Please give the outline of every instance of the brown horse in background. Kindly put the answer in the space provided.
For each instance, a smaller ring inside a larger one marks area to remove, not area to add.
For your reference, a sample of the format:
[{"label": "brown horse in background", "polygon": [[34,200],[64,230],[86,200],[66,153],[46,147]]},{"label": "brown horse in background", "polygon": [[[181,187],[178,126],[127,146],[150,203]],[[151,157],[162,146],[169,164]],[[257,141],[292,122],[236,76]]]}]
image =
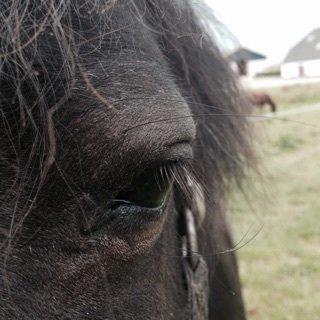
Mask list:
[{"label": "brown horse in background", "polygon": [[277,107],[276,104],[269,94],[262,92],[258,91],[260,92],[250,92],[248,95],[249,100],[252,105],[261,108],[265,105],[269,105],[272,112],[276,112]]}]

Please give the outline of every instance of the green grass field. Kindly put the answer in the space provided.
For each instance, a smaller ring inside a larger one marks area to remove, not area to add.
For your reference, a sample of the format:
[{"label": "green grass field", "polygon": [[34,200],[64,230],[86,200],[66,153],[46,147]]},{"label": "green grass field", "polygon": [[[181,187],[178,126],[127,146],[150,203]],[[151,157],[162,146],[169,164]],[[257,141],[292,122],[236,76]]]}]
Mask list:
[{"label": "green grass field", "polygon": [[[230,218],[233,229],[235,241],[240,248],[238,252],[240,263],[240,272],[244,290],[244,295],[249,319],[296,320],[315,320],[320,319],[320,110],[291,116],[286,119],[300,122],[274,120],[255,123],[256,137],[256,148],[261,164],[262,177],[255,176],[248,180],[245,186],[245,196],[238,191],[234,192],[230,205]],[[304,101],[310,102],[310,98],[305,98]],[[280,108],[287,107],[285,102]]]},{"label": "green grass field", "polygon": [[257,90],[258,91],[264,91],[270,94],[278,106],[278,110],[281,110],[299,106],[306,104],[319,103],[320,101],[320,83],[316,83],[312,84],[303,84],[288,86],[269,88]]}]

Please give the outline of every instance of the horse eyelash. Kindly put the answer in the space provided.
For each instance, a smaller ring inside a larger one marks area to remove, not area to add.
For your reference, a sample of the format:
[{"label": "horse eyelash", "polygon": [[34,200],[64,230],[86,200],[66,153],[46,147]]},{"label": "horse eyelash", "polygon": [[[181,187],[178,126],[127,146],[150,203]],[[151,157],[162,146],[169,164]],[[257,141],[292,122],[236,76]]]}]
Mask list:
[{"label": "horse eyelash", "polygon": [[191,203],[192,199],[193,190],[192,185],[196,184],[200,184],[199,179],[198,180],[190,162],[186,161],[173,161],[175,162],[170,162],[163,165],[157,170],[155,172],[155,178],[158,184],[159,188],[163,182],[167,181],[171,181],[173,186],[181,195],[184,198]]}]

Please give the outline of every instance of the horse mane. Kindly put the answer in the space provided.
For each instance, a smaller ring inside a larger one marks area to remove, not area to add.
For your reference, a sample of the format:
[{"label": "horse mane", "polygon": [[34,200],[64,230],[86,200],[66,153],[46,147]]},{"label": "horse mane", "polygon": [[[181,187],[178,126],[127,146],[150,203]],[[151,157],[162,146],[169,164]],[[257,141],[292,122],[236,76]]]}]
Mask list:
[{"label": "horse mane", "polygon": [[[224,319],[226,314],[233,314],[240,319],[245,318],[245,312],[243,308],[239,279],[237,273],[237,264],[233,250],[234,244],[225,217],[227,194],[234,181],[240,188],[248,168],[255,168],[255,158],[251,146],[251,128],[246,115],[248,108],[248,102],[246,96],[242,92],[232,71],[220,50],[213,36],[205,26],[190,3],[186,3],[179,9],[170,5],[170,1],[159,2],[151,0],[153,16],[158,16],[157,22],[154,26],[158,32],[162,47],[184,96],[190,107],[197,125],[197,137],[195,147],[195,160],[193,171],[197,173],[201,185],[205,192],[206,218],[198,232],[200,251],[204,256],[209,266],[212,297],[209,302],[210,310],[220,310],[212,311],[218,318]],[[220,23],[212,17],[212,23],[220,28]]]},{"label": "horse mane", "polygon": [[[203,19],[196,14],[193,7],[189,2],[178,8],[170,5],[171,1],[147,1],[152,7],[152,15],[159,17],[153,19],[157,21],[153,26],[158,32],[163,51],[168,60],[174,74],[187,102],[188,102],[198,126],[197,153],[197,159],[198,165],[196,171],[201,173],[201,180],[208,176],[214,181],[214,194],[222,195],[228,188],[228,184],[234,180],[240,183],[246,169],[254,164],[254,157],[251,147],[250,125],[247,119],[248,102],[246,97],[239,86],[235,76],[216,43],[213,35],[203,23]],[[221,29],[221,24],[212,16],[211,22]]]}]

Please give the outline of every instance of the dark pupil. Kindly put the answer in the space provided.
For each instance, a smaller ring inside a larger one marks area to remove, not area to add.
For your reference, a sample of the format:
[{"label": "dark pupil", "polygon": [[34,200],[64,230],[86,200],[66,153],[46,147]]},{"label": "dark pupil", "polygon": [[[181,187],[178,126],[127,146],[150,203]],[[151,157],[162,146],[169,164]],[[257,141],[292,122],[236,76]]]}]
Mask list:
[{"label": "dark pupil", "polygon": [[168,193],[170,188],[171,180],[168,175],[163,173],[160,168],[155,170],[149,170],[137,178],[133,182],[129,187],[118,194],[116,201],[125,201],[143,207],[155,208],[161,206],[164,202],[165,198]]}]

